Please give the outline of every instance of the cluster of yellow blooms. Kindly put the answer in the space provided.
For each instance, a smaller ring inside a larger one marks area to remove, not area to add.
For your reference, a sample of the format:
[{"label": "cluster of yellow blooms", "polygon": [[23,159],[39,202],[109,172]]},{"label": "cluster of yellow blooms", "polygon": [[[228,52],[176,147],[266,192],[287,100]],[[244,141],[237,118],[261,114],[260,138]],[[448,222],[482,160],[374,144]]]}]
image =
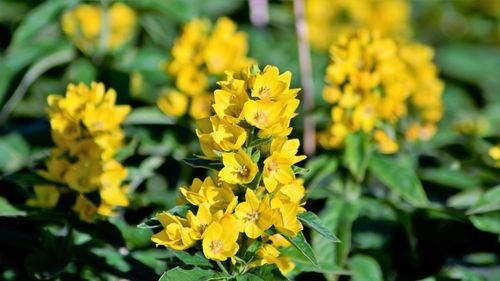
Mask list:
[{"label": "cluster of yellow blooms", "polygon": [[[103,83],[92,83],[90,88],[81,83],[77,85],[68,84],[66,97],[54,95],[48,96],[48,111],[52,132],[52,137],[56,147],[51,149],[50,157],[46,162],[46,170],[40,170],[39,174],[55,184],[35,185],[34,189],[36,197],[28,200],[29,205],[48,208],[53,207],[57,204],[61,193],[69,189],[79,193],[74,208],[82,220],[92,221],[95,213],[107,216],[113,215],[113,206],[128,206],[128,200],[126,194],[127,186],[123,186],[122,182],[127,175],[127,170],[112,157],[121,146],[125,135],[119,126],[131,110],[129,106],[121,105],[115,105],[116,93],[113,89],[105,90]],[[87,196],[94,192],[98,192],[100,196],[100,203],[97,207]]]},{"label": "cluster of yellow blooms", "polygon": [[437,70],[432,61],[433,53],[429,47],[414,43],[397,43],[391,39],[382,37],[377,33],[363,30],[355,32],[347,33],[340,37],[330,50],[331,62],[327,69],[326,80],[329,85],[323,90],[323,98],[329,103],[333,105],[331,112],[332,123],[327,130],[319,135],[319,141],[325,148],[337,148],[342,146],[347,134],[361,130],[371,136],[378,145],[379,151],[383,153],[393,153],[399,150],[396,134],[402,131],[408,141],[427,140],[433,136],[436,130],[436,123],[441,119],[443,112],[441,96],[443,89],[443,83],[437,78]]},{"label": "cluster of yellow blooms", "polygon": [[410,5],[408,0],[358,0],[354,1],[350,0],[306,0],[306,18],[308,25],[308,33],[311,44],[317,49],[322,50],[327,50],[330,45],[337,37],[337,36],[352,28],[369,28],[379,31],[382,35],[399,36],[404,37],[409,32],[408,23],[410,15]]},{"label": "cluster of yellow blooms", "polygon": [[136,13],[129,7],[122,3],[116,3],[105,9],[98,5],[82,4],[71,10],[64,13],[61,22],[63,32],[72,39],[73,42],[78,48],[87,53],[94,53],[98,51],[112,51],[118,48],[131,39],[133,35],[137,19]]},{"label": "cluster of yellow blooms", "polygon": [[236,71],[251,64],[254,61],[246,57],[248,47],[246,33],[238,32],[236,24],[228,18],[224,17],[218,19],[213,29],[208,19],[194,19],[185,25],[181,36],[177,38],[171,51],[172,59],[165,67],[166,72],[175,79],[176,90],[164,90],[158,101],[158,105],[165,114],[177,117],[184,115],[189,108],[189,115],[193,118],[198,119],[210,116],[213,112],[211,106],[214,97],[209,91],[211,79],[220,79],[225,71]]},{"label": "cluster of yellow blooms", "polygon": [[288,257],[280,255],[279,248],[289,246],[283,235],[294,237],[304,228],[296,215],[306,210],[302,207],[304,194],[303,180],[296,177],[292,166],[306,157],[296,155],[300,144],[299,139],[287,139],[291,131],[290,123],[300,102],[296,97],[299,89],[290,89],[291,72],[280,74],[278,68],[267,65],[262,72],[255,65],[238,72],[227,72],[226,80],[219,82],[221,89],[215,90],[214,115],[200,120],[197,132],[205,159],[222,161],[222,169],[216,172],[215,178],[209,177],[203,180],[195,179],[190,186],[181,188],[178,204],[188,204],[192,207],[184,219],[166,212],[158,214],[158,218],[163,226],[163,230],[151,237],[155,243],[179,250],[183,250],[193,246],[200,240],[204,255],[209,259],[220,261],[235,257],[239,251],[244,252],[249,245],[259,238],[262,243],[256,253],[256,257],[249,263],[250,267],[274,262],[284,274],[295,267]]}]

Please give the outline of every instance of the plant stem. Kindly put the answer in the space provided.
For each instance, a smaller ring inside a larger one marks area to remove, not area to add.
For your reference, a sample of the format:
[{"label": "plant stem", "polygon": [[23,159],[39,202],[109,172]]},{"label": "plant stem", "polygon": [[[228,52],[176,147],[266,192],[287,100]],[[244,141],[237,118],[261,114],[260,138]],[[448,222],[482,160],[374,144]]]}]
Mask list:
[{"label": "plant stem", "polygon": [[315,123],[311,112],[314,104],[312,68],[309,43],[307,33],[307,25],[305,19],[305,11],[304,0],[294,0],[294,4],[295,24],[299,55],[299,60],[301,71],[301,79],[303,90],[304,122],[304,153],[309,156],[315,153],[316,146],[315,135]]},{"label": "plant stem", "polygon": [[6,122],[8,117],[18,103],[22,99],[33,82],[41,76],[45,72],[51,68],[64,63],[71,61],[75,56],[75,51],[72,49],[63,49],[57,52],[42,59],[32,66],[26,73],[23,77],[20,83],[10,98],[6,103],[2,109],[0,113],[0,125]]},{"label": "plant stem", "polygon": [[225,274],[230,275],[226,268],[225,267],[220,261],[216,261],[216,262],[218,266]]},{"label": "plant stem", "polygon": [[250,19],[253,25],[259,27],[266,26],[269,20],[268,7],[268,0],[249,0],[250,15]]}]

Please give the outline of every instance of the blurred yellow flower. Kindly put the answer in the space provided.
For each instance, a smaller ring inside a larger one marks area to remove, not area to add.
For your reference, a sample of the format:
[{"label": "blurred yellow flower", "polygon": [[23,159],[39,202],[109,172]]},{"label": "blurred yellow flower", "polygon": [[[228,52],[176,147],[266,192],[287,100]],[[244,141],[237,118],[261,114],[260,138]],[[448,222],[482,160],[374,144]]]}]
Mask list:
[{"label": "blurred yellow flower", "polygon": [[235,71],[250,64],[254,61],[246,57],[248,47],[246,34],[242,32],[238,32],[236,24],[228,18],[220,17],[213,27],[208,19],[194,19],[184,25],[181,35],[176,39],[171,51],[172,56],[172,60],[165,64],[164,67],[167,73],[174,78],[176,87],[179,91],[192,99],[189,114],[193,119],[198,119],[210,116],[213,110],[211,106],[214,100],[212,94],[207,94],[211,86],[210,83],[211,79],[220,77],[226,71]]},{"label": "blurred yellow flower", "polygon": [[354,1],[350,0],[306,0],[306,19],[308,26],[308,33],[311,44],[316,48],[322,50],[327,50],[330,45],[339,35],[353,28],[365,28],[375,30],[384,35],[400,37],[407,37],[409,32],[410,4],[408,0],[358,0]]},{"label": "blurred yellow flower", "polygon": [[94,53],[112,51],[120,47],[127,42],[133,37],[137,19],[136,12],[122,2],[112,4],[108,9],[98,5],[82,4],[71,10],[64,13],[61,20],[62,31],[69,37],[78,48],[87,53],[94,54]]},{"label": "blurred yellow flower", "polygon": [[[415,43],[401,43],[382,36],[378,33],[365,30],[361,30],[354,32],[349,32],[339,37],[331,47],[330,52],[331,62],[326,71],[325,79],[329,85],[323,90],[323,98],[332,105],[331,114],[331,122],[326,129],[318,135],[318,141],[326,148],[341,148],[347,135],[361,130],[377,143],[380,151],[388,154],[397,152],[399,148],[397,136],[400,132],[408,141],[427,140],[433,136],[436,130],[436,124],[442,116],[443,108],[441,96],[443,89],[443,83],[438,79],[436,66],[432,63],[433,54],[431,48]],[[391,138],[385,133],[391,131]]]},{"label": "blurred yellow flower", "polygon": [[[126,196],[127,186],[121,185],[127,175],[127,170],[118,162],[112,158],[123,145],[124,134],[120,126],[130,110],[129,106],[116,105],[116,92],[112,89],[106,90],[102,83],[92,83],[90,87],[81,83],[77,85],[69,84],[67,90],[66,97],[51,95],[47,98],[49,106],[48,111],[52,132],[52,137],[57,147],[51,149],[49,157],[46,161],[46,169],[38,172],[42,177],[55,182],[72,190],[80,193],[73,209],[78,213],[81,219],[89,222],[93,221],[94,214],[113,216],[115,206],[128,206],[128,200]],[[38,186],[34,186],[36,198],[28,200],[27,204],[44,207],[52,207],[58,204],[60,189],[53,187],[47,187],[44,191]],[[100,193],[100,204],[97,206],[84,195],[96,191]]]},{"label": "blurred yellow flower", "polygon": [[164,90],[161,95],[158,99],[157,103],[159,108],[167,115],[177,117],[184,115],[187,110],[189,101],[187,96],[177,91],[173,90]]}]

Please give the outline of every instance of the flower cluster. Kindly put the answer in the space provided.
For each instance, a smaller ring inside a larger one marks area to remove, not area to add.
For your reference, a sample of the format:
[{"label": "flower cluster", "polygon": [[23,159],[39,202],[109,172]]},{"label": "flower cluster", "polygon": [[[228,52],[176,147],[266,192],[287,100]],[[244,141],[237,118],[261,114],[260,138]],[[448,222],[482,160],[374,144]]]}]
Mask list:
[{"label": "flower cluster", "polygon": [[72,39],[73,42],[78,48],[87,53],[95,53],[99,51],[112,51],[118,48],[131,39],[133,35],[137,19],[136,13],[129,7],[123,3],[115,3],[105,10],[100,5],[82,4],[64,14],[61,23],[63,32]]},{"label": "flower cluster", "polygon": [[204,156],[202,160],[221,165],[214,177],[208,177],[203,180],[195,179],[190,186],[181,188],[178,204],[187,204],[191,208],[183,218],[166,212],[157,215],[164,229],[151,237],[155,243],[179,250],[183,250],[196,245],[199,240],[204,254],[208,259],[223,261],[245,251],[255,241],[261,244],[248,266],[252,267],[274,262],[284,274],[295,266],[288,258],[280,254],[279,247],[289,246],[283,236],[294,237],[304,228],[297,217],[298,213],[305,211],[302,206],[304,193],[303,181],[296,177],[293,166],[306,157],[297,155],[300,143],[298,139],[287,139],[291,131],[290,123],[300,102],[296,97],[299,89],[290,89],[291,72],[280,74],[278,68],[267,65],[262,72],[255,65],[239,72],[227,72],[226,80],[219,82],[221,89],[215,90],[214,115],[200,120],[197,132]]},{"label": "flower cluster", "polygon": [[[92,83],[90,88],[82,83],[77,85],[68,84],[66,97],[54,95],[48,96],[48,111],[52,132],[52,137],[56,147],[52,148],[50,156],[46,162],[46,170],[41,170],[39,174],[54,184],[38,185],[34,186],[36,197],[28,200],[28,204],[41,207],[54,207],[58,202],[61,193],[69,189],[78,193],[74,209],[80,216],[82,220],[91,221],[95,213],[108,216],[113,215],[113,206],[128,206],[128,200],[126,194],[127,187],[121,184],[127,175],[127,170],[117,161],[113,159],[114,154],[122,146],[124,135],[120,125],[130,111],[130,106],[115,105],[116,93],[113,89],[105,90],[103,83]],[[91,199],[93,193],[98,193],[100,197],[100,204],[94,203]]]},{"label": "flower cluster", "polygon": [[443,84],[437,77],[437,71],[432,61],[433,54],[431,49],[425,46],[414,43],[397,43],[392,39],[381,37],[378,33],[362,30],[343,35],[331,48],[331,62],[327,69],[326,80],[329,85],[323,90],[323,98],[332,105],[331,116],[332,122],[324,133],[320,134],[319,141],[325,148],[334,148],[341,147],[347,135],[360,130],[371,136],[378,145],[379,151],[383,153],[393,153],[399,150],[396,133],[403,132],[407,140],[426,140],[433,136],[436,129],[436,124],[441,118],[443,109],[441,95],[443,88]]},{"label": "flower cluster", "polygon": [[[166,72],[174,78],[177,90],[165,90],[158,100],[158,105],[165,114],[178,117],[184,115],[189,108],[189,115],[196,119],[204,118],[212,114],[211,105],[213,101],[213,94],[209,93],[211,79],[220,79],[225,70],[236,71],[251,64],[252,60],[246,57],[248,47],[246,34],[236,31],[237,25],[228,18],[224,17],[218,19],[213,29],[208,19],[195,19],[187,23],[184,27],[181,36],[177,38],[172,49],[172,60],[165,65]],[[189,107],[189,98],[191,98]]]},{"label": "flower cluster", "polygon": [[399,36],[405,36],[408,32],[408,22],[410,15],[410,5],[407,0],[358,0],[354,1],[350,0],[307,0],[306,3],[306,18],[308,25],[309,32],[308,33],[311,44],[316,48],[322,50],[327,50],[331,43],[336,39],[338,35],[352,28],[368,28],[376,30],[384,35]]}]

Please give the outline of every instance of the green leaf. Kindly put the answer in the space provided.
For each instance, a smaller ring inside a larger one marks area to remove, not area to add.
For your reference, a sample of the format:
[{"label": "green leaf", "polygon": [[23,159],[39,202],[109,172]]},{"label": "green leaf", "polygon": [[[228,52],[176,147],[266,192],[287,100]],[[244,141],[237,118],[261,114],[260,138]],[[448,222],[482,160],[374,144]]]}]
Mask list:
[{"label": "green leaf", "polygon": [[323,236],[328,239],[334,242],[340,242],[340,241],[323,223],[317,215],[311,212],[306,212],[302,213],[299,213],[297,216],[299,220],[307,226],[316,231]]},{"label": "green leaf", "polygon": [[300,167],[293,165],[292,168],[294,173],[298,175],[305,175],[309,173],[310,171],[310,169]]},{"label": "green leaf", "polygon": [[158,281],[198,281],[205,280],[214,275],[218,273],[212,270],[197,268],[199,267],[194,267],[193,269],[187,270],[180,267],[176,267],[164,273]]},{"label": "green leaf", "polygon": [[29,146],[26,142],[20,135],[16,134],[10,134],[5,136],[0,137],[0,170],[4,172],[12,172],[17,170],[27,163],[26,162],[29,156]]},{"label": "green leaf", "polygon": [[312,249],[308,242],[306,240],[302,232],[299,232],[296,236],[292,237],[291,236],[283,235],[292,245],[302,253],[304,257],[305,257],[313,264],[317,267],[319,266],[318,262]]},{"label": "green leaf", "polygon": [[185,215],[186,217],[187,212],[191,207],[191,205],[187,204],[183,204],[185,205],[177,205],[167,211],[168,213],[172,214],[176,214],[184,217]]},{"label": "green leaf", "polygon": [[267,144],[271,142],[272,141],[272,137],[267,137],[269,138],[258,138],[251,141],[247,147],[250,148],[252,148],[258,146]]},{"label": "green leaf", "polygon": [[483,231],[489,232],[497,234],[500,234],[500,211],[496,211],[498,212],[484,213],[486,214],[476,215],[470,216],[469,218],[475,227]]},{"label": "green leaf", "polygon": [[260,155],[261,155],[259,150],[256,150],[251,156],[251,158],[252,162],[257,163],[258,163],[259,159],[260,159]]},{"label": "green leaf", "polygon": [[352,281],[383,281],[382,273],[380,267],[376,261],[376,260],[368,256],[357,255],[348,260],[348,265],[352,272]]},{"label": "green leaf", "polygon": [[68,77],[70,82],[77,83],[82,82],[88,85],[93,81],[95,81],[97,76],[97,70],[91,62],[86,59],[81,58],[75,61],[69,66],[66,73]]},{"label": "green leaf", "polygon": [[170,117],[161,112],[159,108],[155,106],[148,106],[146,107],[140,107],[136,108],[128,115],[126,119],[123,123],[125,125],[167,125],[176,124],[177,120],[176,118]]},{"label": "green leaf", "polygon": [[[254,268],[249,271],[250,274],[253,274],[263,280],[284,281],[288,280],[289,279],[284,276],[283,276],[275,264],[265,264],[265,265]],[[248,280],[260,280],[258,279],[245,279]]]},{"label": "green leaf", "polygon": [[49,24],[53,21],[59,19],[58,14],[65,8],[78,3],[74,0],[53,0],[41,4],[30,11],[21,24],[16,30],[13,36],[11,44],[8,48],[15,48],[20,45],[26,44],[26,41],[30,40],[34,37]]},{"label": "green leaf", "polygon": [[207,260],[201,252],[197,252],[193,255],[191,255],[187,252],[183,251],[172,250],[173,254],[185,264],[190,265],[208,267],[210,268],[213,267],[209,260]]},{"label": "green leaf", "polygon": [[475,188],[480,186],[480,182],[478,178],[470,174],[463,171],[455,170],[451,170],[444,168],[436,168],[434,169],[422,169],[419,174],[423,180],[431,182],[450,187],[461,189],[468,189]]},{"label": "green leaf", "polygon": [[204,168],[208,169],[219,170],[223,168],[223,165],[220,161],[216,160],[211,160],[199,158],[189,158],[184,160],[184,162],[192,167],[199,168]]},{"label": "green leaf", "polygon": [[0,198],[0,217],[12,217],[25,216],[27,212],[19,210],[10,204],[5,198],[1,197]]},{"label": "green leaf", "polygon": [[162,224],[160,222],[157,218],[150,218],[152,219],[148,219],[148,220],[137,225],[138,228],[145,229],[152,229],[163,228]]},{"label": "green leaf", "polygon": [[420,207],[428,204],[428,200],[424,190],[418,178],[412,169],[407,164],[390,157],[374,154],[369,161],[369,168],[371,173],[383,183],[401,196],[407,201],[412,204]]},{"label": "green leaf", "polygon": [[467,211],[467,214],[471,215],[475,214],[491,212],[500,210],[500,186],[497,186],[489,190],[481,196],[477,202]]},{"label": "green leaf", "polygon": [[244,273],[246,274],[236,276],[236,280],[239,281],[265,281],[265,280],[258,276],[254,274],[246,272],[248,273]]},{"label": "green leaf", "polygon": [[369,150],[367,146],[366,135],[362,132],[358,132],[353,134],[349,134],[346,138],[345,143],[345,147],[344,162],[349,170],[356,179],[357,181],[361,181],[364,177],[368,163],[369,159]]}]

